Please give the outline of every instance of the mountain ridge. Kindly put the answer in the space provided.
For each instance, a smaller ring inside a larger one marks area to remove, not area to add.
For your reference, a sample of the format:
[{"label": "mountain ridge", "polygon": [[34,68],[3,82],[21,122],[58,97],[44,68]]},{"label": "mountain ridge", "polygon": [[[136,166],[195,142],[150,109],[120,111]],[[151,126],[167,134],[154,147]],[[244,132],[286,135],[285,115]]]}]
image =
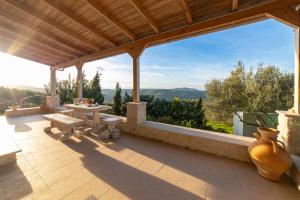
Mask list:
[{"label": "mountain ridge", "polygon": [[[192,99],[205,98],[205,92],[206,91],[193,88],[182,87],[184,88],[163,89],[159,89],[147,88],[141,89],[141,95],[152,95],[158,98],[163,98],[170,101],[174,99],[176,97],[178,97],[182,99]],[[14,88],[28,90],[45,93],[45,89],[43,88],[36,87],[23,85],[1,85],[0,87]],[[115,93],[115,89],[108,89],[102,88],[102,92],[105,96],[105,103],[112,103],[113,101],[113,97]],[[126,91],[130,96],[132,90],[130,89],[122,89],[122,96],[124,96]]]}]

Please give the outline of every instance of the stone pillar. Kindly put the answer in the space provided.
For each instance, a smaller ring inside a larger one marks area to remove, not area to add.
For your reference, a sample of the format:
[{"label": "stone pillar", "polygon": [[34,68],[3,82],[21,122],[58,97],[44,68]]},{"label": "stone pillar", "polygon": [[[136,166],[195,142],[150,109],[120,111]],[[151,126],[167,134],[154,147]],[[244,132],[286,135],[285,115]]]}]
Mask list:
[{"label": "stone pillar", "polygon": [[128,127],[132,128],[136,128],[139,125],[145,122],[146,120],[146,102],[134,103],[136,102],[129,102],[127,105],[127,123]]},{"label": "stone pillar", "polygon": [[278,122],[279,124],[277,128],[280,132],[278,136],[278,140],[280,140],[284,142],[287,148],[288,153],[300,156],[300,115],[293,113],[289,111],[277,111],[278,115],[279,114],[278,118]]},{"label": "stone pillar", "polygon": [[132,94],[133,98],[133,102],[139,103],[140,101],[140,67],[139,56],[135,57],[133,57],[133,89]]},{"label": "stone pillar", "polygon": [[79,62],[77,64],[76,62],[77,74],[77,85],[78,83],[77,87],[78,89],[77,93],[78,91],[78,95],[79,103],[83,97],[83,71],[82,73],[83,64],[85,63]]},{"label": "stone pillar", "polygon": [[57,85],[56,76],[56,69],[52,67],[50,67],[50,73],[51,71],[50,76],[50,87],[51,95],[52,97],[56,96],[56,83]]},{"label": "stone pillar", "polygon": [[295,42],[295,75],[294,80],[295,78],[294,87],[294,109],[296,114],[300,114],[300,28],[297,28],[295,31],[295,37],[296,35]]},{"label": "stone pillar", "polygon": [[278,136],[278,140],[284,142],[287,148],[287,151],[290,155],[292,159],[293,163],[292,167],[289,169],[288,173],[287,173],[296,186],[299,191],[300,191],[300,115],[294,113],[290,111],[277,111],[278,115],[279,114],[278,118],[278,122],[279,124],[277,128],[280,132]]},{"label": "stone pillar", "polygon": [[59,97],[56,92],[56,87],[57,83],[56,76],[56,69],[52,67],[50,67],[50,90],[51,96],[48,96],[46,97],[47,105],[50,109],[51,108],[58,107],[60,105],[60,101]]},{"label": "stone pillar", "polygon": [[140,102],[140,64],[139,59],[145,47],[145,45],[142,45],[135,47],[127,50],[128,54],[132,57],[133,65],[133,89],[132,94],[133,98],[133,102],[138,103]]}]

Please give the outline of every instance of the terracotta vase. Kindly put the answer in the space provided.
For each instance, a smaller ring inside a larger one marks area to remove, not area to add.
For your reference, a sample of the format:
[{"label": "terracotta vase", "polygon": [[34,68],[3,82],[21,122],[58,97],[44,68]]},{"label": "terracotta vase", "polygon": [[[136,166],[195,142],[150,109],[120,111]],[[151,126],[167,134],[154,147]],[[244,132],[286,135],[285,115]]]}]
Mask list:
[{"label": "terracotta vase", "polygon": [[249,145],[248,149],[251,159],[256,166],[259,174],[265,178],[272,181],[280,181],[281,175],[285,173],[292,165],[292,161],[289,155],[286,151],[286,147],[281,141],[277,141],[277,136],[279,132],[275,129],[267,128],[257,128],[258,132],[253,134],[258,140]]}]

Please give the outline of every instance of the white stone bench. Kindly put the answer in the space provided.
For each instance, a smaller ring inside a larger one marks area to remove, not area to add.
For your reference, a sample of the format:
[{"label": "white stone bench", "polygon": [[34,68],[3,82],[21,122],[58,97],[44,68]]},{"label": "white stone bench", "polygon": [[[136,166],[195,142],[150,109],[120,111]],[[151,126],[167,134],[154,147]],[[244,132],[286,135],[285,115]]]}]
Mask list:
[{"label": "white stone bench", "polygon": [[51,132],[51,128],[53,128],[55,127],[61,130],[62,132],[60,136],[60,138],[63,142],[64,141],[68,139],[75,134],[75,131],[76,127],[84,123],[84,120],[83,120],[65,115],[58,113],[54,114],[51,114],[43,115],[44,118],[50,121],[50,127],[43,128],[46,133],[50,133]]},{"label": "white stone bench", "polygon": [[21,152],[21,150],[14,142],[10,137],[2,134],[0,134],[0,166],[16,161],[16,153]]},{"label": "white stone bench", "polygon": [[68,110],[63,110],[59,112],[61,114],[73,117],[74,115],[74,110],[72,109],[66,109]]},{"label": "white stone bench", "polygon": [[122,122],[122,119],[117,117],[105,117],[101,119],[100,120],[100,124],[104,124],[107,125],[107,129],[103,134],[102,132],[102,137],[103,139],[107,139],[111,137],[114,139],[116,139],[120,137],[120,130],[116,128],[117,125]]}]

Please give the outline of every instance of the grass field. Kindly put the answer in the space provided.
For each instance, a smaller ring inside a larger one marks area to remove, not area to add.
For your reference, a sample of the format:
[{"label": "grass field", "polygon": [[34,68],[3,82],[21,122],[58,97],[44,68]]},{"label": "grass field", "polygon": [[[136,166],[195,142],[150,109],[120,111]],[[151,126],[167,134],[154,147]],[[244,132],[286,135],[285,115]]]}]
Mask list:
[{"label": "grass field", "polygon": [[233,134],[233,126],[231,125],[220,122],[217,122],[209,121],[206,123],[206,127],[210,130],[218,132],[226,133],[231,134]]}]

